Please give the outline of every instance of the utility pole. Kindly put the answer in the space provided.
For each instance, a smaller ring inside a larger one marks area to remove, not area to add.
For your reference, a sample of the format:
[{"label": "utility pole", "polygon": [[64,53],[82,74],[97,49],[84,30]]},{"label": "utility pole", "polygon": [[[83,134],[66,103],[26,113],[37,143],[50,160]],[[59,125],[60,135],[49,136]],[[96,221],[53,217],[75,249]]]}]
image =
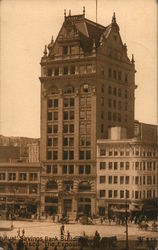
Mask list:
[{"label": "utility pole", "polygon": [[126,218],[125,222],[127,223],[125,224],[126,226],[126,232],[125,230],[126,236],[126,250],[129,250],[128,243],[128,219],[127,206],[127,190],[125,190],[125,197],[126,205],[125,203],[126,207],[125,211],[126,215],[125,213]]}]

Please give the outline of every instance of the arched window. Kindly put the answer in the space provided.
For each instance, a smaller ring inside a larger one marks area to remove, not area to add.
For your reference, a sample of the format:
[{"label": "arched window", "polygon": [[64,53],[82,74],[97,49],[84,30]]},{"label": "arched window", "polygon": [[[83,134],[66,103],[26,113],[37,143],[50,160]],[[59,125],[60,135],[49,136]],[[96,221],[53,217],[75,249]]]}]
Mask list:
[{"label": "arched window", "polygon": [[53,180],[54,181],[48,181],[46,185],[46,189],[47,191],[54,190],[58,189],[58,186],[57,182]]},{"label": "arched window", "polygon": [[72,86],[68,86],[64,88],[64,94],[69,94],[74,93],[74,88]]},{"label": "arched window", "polygon": [[91,186],[89,182],[85,181],[81,182],[80,182],[78,186],[78,191],[80,192],[84,192],[91,191]]}]

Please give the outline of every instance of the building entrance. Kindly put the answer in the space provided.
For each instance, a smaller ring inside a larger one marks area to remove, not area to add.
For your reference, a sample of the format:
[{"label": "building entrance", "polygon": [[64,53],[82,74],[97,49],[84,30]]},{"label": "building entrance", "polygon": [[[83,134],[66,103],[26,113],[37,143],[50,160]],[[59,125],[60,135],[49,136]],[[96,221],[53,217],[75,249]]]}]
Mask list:
[{"label": "building entrance", "polygon": [[63,213],[64,215],[68,215],[68,213],[72,212],[72,199],[64,199],[63,202]]},{"label": "building entrance", "polygon": [[79,198],[78,203],[78,215],[84,215],[82,214],[89,216],[91,215],[91,199],[89,198],[81,198],[83,197]]}]

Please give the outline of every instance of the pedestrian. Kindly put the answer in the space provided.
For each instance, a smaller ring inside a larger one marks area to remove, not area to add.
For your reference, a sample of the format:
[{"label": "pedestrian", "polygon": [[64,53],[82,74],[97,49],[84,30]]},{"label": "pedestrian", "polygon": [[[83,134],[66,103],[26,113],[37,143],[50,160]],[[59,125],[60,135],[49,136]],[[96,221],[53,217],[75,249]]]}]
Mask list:
[{"label": "pedestrian", "polygon": [[57,246],[56,247],[55,245],[54,250],[57,250]]},{"label": "pedestrian", "polygon": [[48,250],[48,247],[45,243],[45,246],[43,250]]},{"label": "pedestrian", "polygon": [[8,249],[9,250],[13,250],[12,242],[10,241],[9,240]]},{"label": "pedestrian", "polygon": [[65,246],[64,244],[63,250],[67,250],[66,244]]},{"label": "pedestrian", "polygon": [[67,240],[70,240],[70,233],[71,232],[67,231]]},{"label": "pedestrian", "polygon": [[24,248],[23,240],[20,238],[16,245],[17,245],[17,250],[23,250]]},{"label": "pedestrian", "polygon": [[23,228],[22,233],[23,238],[25,234],[25,230]]},{"label": "pedestrian", "polygon": [[17,237],[21,238],[20,237],[20,228],[18,228],[17,233]]}]

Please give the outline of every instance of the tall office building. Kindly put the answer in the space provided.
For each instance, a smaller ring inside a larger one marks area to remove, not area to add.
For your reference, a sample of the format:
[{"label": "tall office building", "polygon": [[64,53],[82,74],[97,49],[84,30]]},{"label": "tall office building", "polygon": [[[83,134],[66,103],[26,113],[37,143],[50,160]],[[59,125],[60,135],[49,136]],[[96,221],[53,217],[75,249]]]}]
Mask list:
[{"label": "tall office building", "polygon": [[134,57],[130,60],[127,55],[127,46],[122,41],[119,31],[119,27],[114,13],[112,21],[108,26],[101,25],[85,18],[85,9],[83,9],[83,14],[79,15],[64,14],[64,22],[55,41],[53,39],[49,45],[45,47],[44,54],[41,60],[41,138],[40,155],[42,164],[41,181],[41,211],[48,213],[55,213],[59,215],[66,214],[73,217],[83,213],[92,214],[96,214],[96,139],[108,138],[108,128],[115,126],[126,127],[128,139],[133,137],[134,123],[135,70]]}]

